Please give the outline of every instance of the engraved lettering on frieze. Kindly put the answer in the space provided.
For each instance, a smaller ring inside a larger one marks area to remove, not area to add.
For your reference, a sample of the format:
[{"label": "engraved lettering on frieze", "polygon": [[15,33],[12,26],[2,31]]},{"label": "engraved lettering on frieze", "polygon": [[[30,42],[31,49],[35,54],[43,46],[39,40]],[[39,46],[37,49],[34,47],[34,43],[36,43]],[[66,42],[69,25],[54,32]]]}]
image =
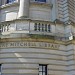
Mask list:
[{"label": "engraved lettering on frieze", "polygon": [[18,47],[29,47],[42,48],[55,49],[59,49],[59,44],[56,44],[44,42],[8,42],[4,43],[0,43],[0,48],[5,48]]},{"label": "engraved lettering on frieze", "polygon": [[13,47],[14,45],[14,43],[9,43],[10,47]]},{"label": "engraved lettering on frieze", "polygon": [[24,46],[27,46],[27,42],[26,43],[25,41]]}]

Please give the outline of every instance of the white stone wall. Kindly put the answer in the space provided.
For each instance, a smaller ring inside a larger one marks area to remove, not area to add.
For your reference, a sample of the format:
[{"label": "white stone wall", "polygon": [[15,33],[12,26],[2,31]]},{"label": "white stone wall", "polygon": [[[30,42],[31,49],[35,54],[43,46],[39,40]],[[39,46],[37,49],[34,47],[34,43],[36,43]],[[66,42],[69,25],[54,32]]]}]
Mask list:
[{"label": "white stone wall", "polygon": [[48,64],[48,75],[52,75],[50,74],[57,75],[61,75],[59,74],[64,75],[68,72],[66,71],[67,69],[66,64],[67,66],[67,64],[65,60],[66,60],[66,56],[65,51],[66,47],[64,45],[60,45],[60,46],[59,50],[46,49],[36,48],[13,48],[1,49],[0,54],[1,52],[0,57],[1,55],[0,63],[4,63],[2,65],[2,71],[3,75],[7,75],[6,74],[8,75],[15,74],[13,75],[20,74],[35,75],[33,74],[37,75],[39,74],[38,70],[39,66],[39,64]]},{"label": "white stone wall", "polygon": [[67,68],[68,72],[67,75],[74,75],[75,73],[74,69],[75,71],[75,59],[74,61],[75,57],[75,43],[73,44],[71,44],[67,45],[66,53],[67,57],[67,66],[68,64]]},{"label": "white stone wall", "polygon": [[9,21],[13,20],[17,18],[18,8],[17,6],[12,6],[14,7],[7,7],[3,9],[1,9],[1,21]]},{"label": "white stone wall", "polygon": [[74,37],[75,35],[75,26],[71,24],[66,26],[65,27],[65,33],[67,37],[71,36],[71,33]]},{"label": "white stone wall", "polygon": [[[36,48],[24,48],[26,47],[6,48],[0,49],[0,63],[2,63],[2,71],[3,75],[26,75],[24,74],[29,75],[37,75],[39,74],[38,70],[39,68],[39,64],[47,64],[48,66],[48,75],[73,75],[75,74],[74,70],[75,70],[74,64],[75,65],[74,61],[75,57],[74,55],[75,51],[74,52],[75,48],[75,45],[70,43],[71,44],[69,44],[65,46],[64,42],[62,45],[61,43],[59,48],[60,49],[52,49]],[[31,33],[32,34],[38,34],[36,33],[40,34],[53,35],[50,33],[55,33],[56,35],[61,36],[63,32],[64,35],[64,33],[69,36],[70,35],[66,33],[74,32],[75,34],[75,27],[70,25],[68,25],[64,27],[64,25],[59,23],[60,24],[55,23],[57,24],[51,23],[48,21],[54,21],[56,19],[62,19],[62,15],[59,15],[57,10],[62,8],[58,8],[57,1],[58,0],[52,0],[51,2],[54,4],[52,9],[48,3],[50,2],[50,0],[47,0],[47,3],[43,3],[31,2],[29,7],[28,10],[29,8],[28,12],[30,13],[27,13],[26,11],[28,18],[27,20],[23,19],[18,20],[14,21],[11,20],[19,19],[18,15],[19,11],[19,3],[5,4],[7,5],[1,6],[0,11],[0,20],[5,22],[5,21],[13,21],[11,22],[6,22],[8,23],[10,23],[10,28],[9,32],[12,33],[11,36],[12,37],[17,37],[26,36],[25,34]],[[38,24],[40,22],[39,20],[43,21],[43,23],[48,23],[46,22],[50,23],[51,26],[51,32],[48,33],[44,32],[35,32],[34,29],[34,25],[36,22],[32,20],[38,20]],[[68,14],[65,14],[64,17],[67,17],[63,20],[65,21],[69,19],[68,16]],[[64,13],[69,12],[67,11],[68,10],[64,11]],[[11,28],[15,28],[12,32]],[[27,15],[23,13],[23,16]],[[3,33],[6,35],[7,33],[8,32]],[[3,0],[2,0],[2,4],[4,3]],[[58,41],[60,44],[61,42],[62,41]],[[63,2],[65,3],[66,0]],[[22,41],[22,40],[23,39],[19,40]],[[65,7],[64,10],[66,9]],[[61,13],[62,13],[62,12],[58,12]],[[4,24],[5,25],[6,23],[4,23]],[[53,40],[56,41],[58,40]],[[71,14],[70,16],[72,16]],[[72,20],[74,20],[73,18]],[[22,34],[23,32],[23,36]],[[16,33],[18,34],[15,34]],[[59,34],[60,32],[60,35]]]},{"label": "white stone wall", "polygon": [[40,4],[33,5],[32,3],[30,10],[30,18],[34,20],[39,20],[50,21],[51,19],[51,11],[50,8],[51,10],[50,6],[48,7],[47,5],[43,4],[42,5]]},{"label": "white stone wall", "polygon": [[[27,10],[22,13],[21,12],[19,13],[20,10],[19,9],[20,4],[19,6],[19,0],[16,1],[12,3],[6,4],[5,5],[6,1],[2,0],[2,5],[3,3],[2,7],[1,11],[2,10],[6,9],[7,11],[7,7],[10,11],[9,7],[10,8],[11,6],[13,11],[12,12],[8,12],[4,11],[6,12],[0,12],[2,13],[1,16],[2,14],[2,19],[0,20],[5,21],[12,20],[18,18],[20,17],[18,16],[23,16],[20,14],[25,14],[26,15],[27,13],[28,18],[36,20],[42,20],[53,21],[57,19],[59,19],[61,21],[65,22],[70,20],[74,22],[75,18],[74,19],[75,14],[74,16],[75,11],[73,11],[74,9],[74,5],[75,3],[73,1],[63,0],[65,1],[60,0],[62,1],[54,0],[47,0],[47,2],[46,3],[42,2],[44,3],[38,2],[36,2],[33,0],[30,1],[30,4],[26,4],[29,6],[26,6],[24,5],[26,9]],[[16,5],[18,5],[14,8],[13,8],[15,4]],[[9,16],[10,16],[12,15],[14,16],[9,18]],[[72,5],[72,4],[69,3],[73,3],[73,8]],[[18,6],[18,10],[17,8]],[[72,8],[71,10],[71,6]],[[23,10],[25,10],[24,8]],[[70,6],[67,6],[68,5]],[[25,17],[26,19],[26,16]]]},{"label": "white stone wall", "polygon": [[[33,20],[44,20],[44,21],[50,21],[51,20],[51,12],[50,11],[51,11],[51,9],[50,6],[47,6],[51,4],[45,4],[45,3],[42,3],[42,4],[41,3],[38,3],[36,2],[36,3],[32,2],[30,3],[29,8],[24,11],[28,14],[28,18],[33,19]],[[20,10],[18,5],[19,5],[18,2],[14,2],[9,4],[5,4],[5,5],[1,6],[1,8],[0,11],[2,12],[0,13],[1,21],[11,21],[11,20],[18,19],[20,15],[21,16],[19,12],[20,12]],[[26,12],[28,10],[28,12]],[[29,9],[29,10],[28,9]],[[29,13],[29,14],[28,13]],[[26,17],[25,18],[26,18]]]}]

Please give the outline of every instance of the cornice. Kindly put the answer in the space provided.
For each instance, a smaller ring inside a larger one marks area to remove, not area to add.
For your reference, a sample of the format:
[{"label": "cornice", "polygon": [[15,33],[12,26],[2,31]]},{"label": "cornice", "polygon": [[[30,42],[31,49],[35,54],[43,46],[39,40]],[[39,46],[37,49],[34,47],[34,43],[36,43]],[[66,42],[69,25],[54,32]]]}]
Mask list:
[{"label": "cornice", "polygon": [[37,42],[44,42],[51,43],[60,44],[64,45],[75,44],[75,39],[66,41],[67,40],[63,41],[59,40],[55,40],[54,38],[42,38],[38,37],[40,38],[32,37],[19,37],[17,38],[2,38],[1,37],[0,42],[13,42],[24,41]]},{"label": "cornice", "polygon": [[50,21],[38,20],[36,20],[28,18],[20,18],[16,19],[8,21],[4,21],[0,22],[0,24],[13,23],[13,22],[24,21],[34,22],[38,22],[49,23],[54,25],[58,24],[63,25],[65,23],[58,21],[60,22],[56,21],[57,22],[53,21],[54,22]]}]

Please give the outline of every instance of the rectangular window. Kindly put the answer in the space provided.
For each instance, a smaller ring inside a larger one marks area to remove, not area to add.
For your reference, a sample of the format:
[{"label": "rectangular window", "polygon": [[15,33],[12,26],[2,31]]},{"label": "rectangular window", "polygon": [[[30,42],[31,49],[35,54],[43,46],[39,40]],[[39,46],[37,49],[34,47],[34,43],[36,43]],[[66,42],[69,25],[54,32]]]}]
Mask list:
[{"label": "rectangular window", "polygon": [[41,64],[39,64],[39,75],[47,75],[47,65]]},{"label": "rectangular window", "polygon": [[17,0],[7,0],[7,3],[11,3]]},{"label": "rectangular window", "polygon": [[46,0],[36,0],[34,1],[42,2],[46,2]]}]

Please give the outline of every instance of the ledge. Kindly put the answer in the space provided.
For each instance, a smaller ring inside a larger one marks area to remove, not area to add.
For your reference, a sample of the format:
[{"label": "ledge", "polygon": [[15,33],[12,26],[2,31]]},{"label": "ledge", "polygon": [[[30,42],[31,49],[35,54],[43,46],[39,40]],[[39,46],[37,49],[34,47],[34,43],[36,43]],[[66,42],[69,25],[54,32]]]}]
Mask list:
[{"label": "ledge", "polygon": [[[9,38],[3,37],[5,38],[1,38],[0,42],[8,42],[21,41],[25,41],[38,42],[47,42],[52,43],[65,45],[65,42],[60,40],[55,40],[55,37],[54,36],[50,36],[46,35],[48,36],[41,35],[37,35],[25,34],[25,36],[23,37],[13,37],[15,38],[10,37],[10,35],[6,36],[8,37],[9,36]],[[22,35],[22,34],[21,33],[21,35]]]}]

